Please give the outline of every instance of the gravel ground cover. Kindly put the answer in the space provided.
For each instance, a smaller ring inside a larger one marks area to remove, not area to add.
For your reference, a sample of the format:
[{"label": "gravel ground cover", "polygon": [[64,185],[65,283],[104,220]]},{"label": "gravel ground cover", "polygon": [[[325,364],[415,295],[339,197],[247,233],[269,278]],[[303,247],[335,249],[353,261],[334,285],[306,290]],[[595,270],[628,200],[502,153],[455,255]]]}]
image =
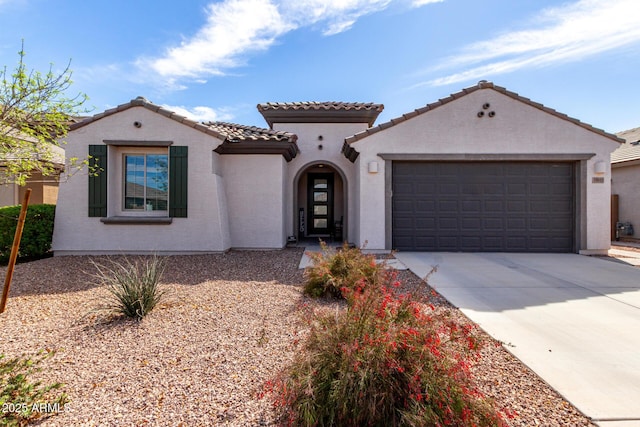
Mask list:
[{"label": "gravel ground cover", "polygon": [[[9,357],[35,353],[42,349],[56,350],[56,355],[46,361],[41,376],[47,382],[62,381],[71,400],[65,411],[45,420],[41,425],[52,426],[248,426],[275,425],[270,403],[255,397],[263,383],[292,359],[297,348],[295,344],[305,336],[299,308],[303,303],[340,310],[340,304],[307,300],[301,295],[302,271],[297,268],[303,249],[291,248],[280,251],[233,251],[223,254],[169,257],[163,283],[168,292],[166,300],[140,322],[106,317],[95,312],[106,292],[94,284],[92,260],[105,261],[100,257],[57,257],[17,265],[6,312],[0,316],[0,351]],[[490,340],[474,370],[480,389],[500,406],[518,414],[509,423],[514,426],[590,426],[588,420],[498,343]],[[441,310],[465,322],[465,316],[437,295],[432,301]],[[421,281],[407,270],[399,273],[405,290],[413,289]],[[6,268],[0,267],[0,273],[3,278]]]}]

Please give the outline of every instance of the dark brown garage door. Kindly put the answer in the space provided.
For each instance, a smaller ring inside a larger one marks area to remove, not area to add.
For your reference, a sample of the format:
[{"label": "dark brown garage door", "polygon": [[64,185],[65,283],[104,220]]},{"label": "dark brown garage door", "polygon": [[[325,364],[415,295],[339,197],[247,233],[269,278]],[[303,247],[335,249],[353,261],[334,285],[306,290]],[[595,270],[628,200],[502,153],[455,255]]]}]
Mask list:
[{"label": "dark brown garage door", "polygon": [[574,190],[574,163],[524,162],[404,162],[394,161],[392,180],[392,244],[394,249],[403,250],[433,251],[492,252],[574,252],[575,201]]}]

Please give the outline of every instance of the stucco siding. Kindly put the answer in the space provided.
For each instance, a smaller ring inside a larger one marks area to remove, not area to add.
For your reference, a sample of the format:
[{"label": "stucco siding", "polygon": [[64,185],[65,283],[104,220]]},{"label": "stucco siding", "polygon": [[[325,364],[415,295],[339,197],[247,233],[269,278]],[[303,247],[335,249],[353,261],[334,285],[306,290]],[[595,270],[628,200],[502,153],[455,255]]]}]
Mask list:
[{"label": "stucco siding", "polygon": [[285,159],[279,155],[224,155],[221,160],[226,198],[228,204],[229,228],[232,248],[245,248],[266,249],[283,248],[286,244],[286,234],[283,228],[284,189],[282,184],[285,178]]},{"label": "stucco siding", "polygon": [[58,193],[58,183],[55,176],[49,176],[43,177],[42,173],[34,173],[28,180],[25,186],[19,186],[16,184],[0,184],[0,207],[5,206],[9,206],[21,204],[26,190],[28,188],[32,189],[29,204],[56,204]]},{"label": "stucco siding", "polygon": [[5,206],[12,206],[20,203],[18,200],[18,187],[14,184],[0,184],[0,207]]},{"label": "stucco siding", "polygon": [[[224,212],[224,190],[222,186],[222,178],[214,173],[212,157],[219,156],[212,151],[221,141],[142,107],[135,107],[90,123],[69,133],[66,147],[67,157],[87,158],[89,145],[102,144],[104,140],[153,141],[172,141],[174,146],[188,146],[188,218],[173,218],[172,223],[167,225],[151,224],[105,224],[95,217],[88,217],[88,179],[86,169],[63,181],[60,185],[53,240],[53,250],[56,255],[94,253],[191,253],[224,251],[230,247],[227,218]],[[123,152],[140,149],[109,146],[107,171],[109,183],[107,216],[123,216],[122,203],[123,174],[121,164]],[[142,123],[140,127],[135,127],[134,122]],[[131,212],[128,216],[143,215]]]},{"label": "stucco siding", "polygon": [[[584,234],[580,240],[580,251],[606,251],[609,247],[609,201],[611,172],[609,165],[610,154],[618,145],[615,141],[495,91],[487,89],[477,91],[353,143],[352,147],[360,153],[358,169],[360,192],[358,199],[361,226],[358,244],[368,241],[370,249],[381,249],[390,244],[385,237],[385,210],[379,207],[387,201],[385,194],[385,175],[391,173],[390,165],[393,158],[425,160],[430,156],[429,160],[463,160],[472,158],[476,160],[530,160],[539,159],[575,161],[579,169],[580,185],[584,186],[583,207],[578,207],[580,220],[586,223]],[[603,183],[593,183],[595,162],[605,163],[605,173],[596,177],[603,178]],[[368,162],[378,162],[378,173],[374,174],[368,172]],[[578,160],[587,157],[586,162]]]},{"label": "stucco siding", "polygon": [[336,210],[344,212],[344,223],[343,238],[353,242],[353,234],[358,220],[355,210],[355,201],[352,195],[356,193],[355,170],[354,164],[344,157],[341,151],[345,138],[366,129],[366,124],[358,123],[288,123],[280,124],[276,123],[273,129],[295,133],[298,137],[297,144],[301,152],[287,165],[286,186],[286,219],[285,223],[287,235],[298,235],[296,228],[298,221],[298,207],[294,201],[294,194],[299,199],[299,187],[301,172],[313,164],[324,163],[338,170],[343,176],[346,181],[342,183],[342,187],[336,186],[336,194],[346,194],[347,202],[343,207],[343,198],[335,201]]},{"label": "stucco siding", "polygon": [[614,165],[612,171],[612,194],[617,194],[619,197],[618,205],[619,221],[624,222],[630,222],[634,228],[634,237],[640,236],[640,197],[638,197],[638,188],[640,173],[640,162],[635,161],[635,164],[627,165],[622,164]]}]

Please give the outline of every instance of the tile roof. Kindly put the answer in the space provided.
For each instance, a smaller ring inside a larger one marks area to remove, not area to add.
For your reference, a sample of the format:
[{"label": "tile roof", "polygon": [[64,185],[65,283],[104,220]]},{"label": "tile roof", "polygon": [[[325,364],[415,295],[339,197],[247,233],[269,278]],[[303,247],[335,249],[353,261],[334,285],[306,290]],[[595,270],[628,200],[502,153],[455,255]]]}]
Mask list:
[{"label": "tile roof", "polygon": [[198,130],[224,140],[228,138],[244,140],[244,139],[259,140],[288,141],[293,142],[297,139],[296,135],[285,132],[278,132],[267,129],[220,122],[214,122],[202,123],[195,121],[152,103],[143,97],[139,96],[129,102],[95,115],[89,117],[77,118],[81,120],[70,124],[70,129],[74,130],[101,119],[133,107],[142,107],[165,116],[185,125],[192,127]]},{"label": "tile roof", "polygon": [[514,92],[509,91],[505,88],[495,85],[491,82],[481,80],[478,84],[462,90],[447,97],[403,115],[354,135],[345,139],[345,145],[358,141],[380,131],[393,126],[439,107],[478,90],[485,89],[492,89],[505,95],[538,109],[575,124],[588,130],[619,142],[623,142],[623,140],[612,134],[582,122],[541,104],[533,101]]},{"label": "tile roof", "polygon": [[299,149],[296,143],[297,139],[297,135],[288,132],[278,131],[251,126],[247,126],[221,122],[210,122],[204,124],[220,134],[226,135],[226,140],[214,150],[220,154],[281,154],[287,162],[296,157],[299,152]]},{"label": "tile roof", "polygon": [[180,123],[217,138],[223,141],[218,151],[222,154],[249,153],[264,154],[283,154],[288,161],[295,157],[299,151],[296,143],[297,135],[291,133],[256,127],[220,122],[201,123],[190,119],[150,102],[143,97],[137,97],[129,102],[90,117],[84,118],[81,122],[70,124],[70,130],[74,130],[114,114],[135,107],[143,107]]},{"label": "tile roof", "polygon": [[625,140],[623,144],[611,154],[611,163],[616,164],[638,160],[640,160],[640,127],[631,129],[617,133],[617,136]]},{"label": "tile roof", "polygon": [[384,108],[384,104],[353,102],[339,102],[335,101],[321,102],[310,102],[274,103],[270,102],[256,105],[258,110],[266,120],[270,127],[275,123],[327,122],[332,123],[366,123],[371,127]]},{"label": "tile roof", "polygon": [[344,111],[353,110],[362,111],[362,110],[382,112],[384,105],[382,104],[353,102],[351,103],[331,101],[329,102],[315,102],[310,102],[274,103],[270,102],[261,104],[258,104],[258,111],[275,110],[336,110]]},{"label": "tile roof", "polygon": [[297,135],[287,132],[268,129],[252,126],[248,126],[223,122],[207,122],[203,124],[207,126],[222,135],[226,135],[227,139],[234,141],[250,140],[255,141],[278,141],[295,142],[297,139]]},{"label": "tile roof", "polygon": [[135,107],[143,107],[151,111],[158,113],[178,122],[191,127],[195,129],[221,139],[225,139],[225,135],[219,133],[203,124],[185,117],[155,104],[140,96],[129,102],[116,107],[86,118],[78,123],[74,123],[70,125],[70,130],[74,130],[109,116],[129,109]]}]

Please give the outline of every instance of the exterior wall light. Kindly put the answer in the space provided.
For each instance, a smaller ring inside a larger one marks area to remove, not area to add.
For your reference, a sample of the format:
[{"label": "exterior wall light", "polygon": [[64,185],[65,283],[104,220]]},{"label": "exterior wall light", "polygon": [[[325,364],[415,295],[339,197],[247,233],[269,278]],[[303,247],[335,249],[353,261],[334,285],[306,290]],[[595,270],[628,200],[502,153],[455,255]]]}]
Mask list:
[{"label": "exterior wall light", "polygon": [[597,175],[601,175],[605,174],[606,170],[606,166],[604,161],[597,161],[594,165],[594,173]]},{"label": "exterior wall light", "polygon": [[378,162],[376,161],[372,161],[368,163],[368,172],[373,174],[378,173]]}]

